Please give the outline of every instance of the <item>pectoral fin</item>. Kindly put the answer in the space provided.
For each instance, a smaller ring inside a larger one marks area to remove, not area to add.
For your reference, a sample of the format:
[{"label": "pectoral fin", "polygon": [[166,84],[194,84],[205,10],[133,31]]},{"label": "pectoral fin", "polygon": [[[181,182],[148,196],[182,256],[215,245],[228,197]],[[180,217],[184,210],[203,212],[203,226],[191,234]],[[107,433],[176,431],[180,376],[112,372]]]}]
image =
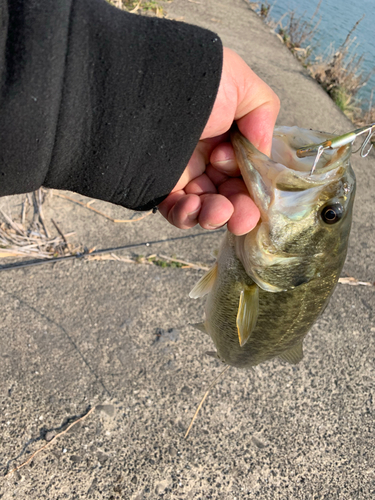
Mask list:
[{"label": "pectoral fin", "polygon": [[254,285],[241,291],[239,306],[236,321],[240,346],[243,347],[250,337],[258,319],[259,307],[259,290],[258,286],[254,284]]},{"label": "pectoral fin", "polygon": [[205,353],[205,354],[218,360],[220,360],[220,359],[216,351],[208,351],[206,352]]},{"label": "pectoral fin", "polygon": [[291,364],[297,364],[302,360],[303,356],[303,346],[302,341],[297,344],[291,349],[287,351],[286,350],[283,354],[279,355],[279,358]]},{"label": "pectoral fin", "polygon": [[207,330],[206,329],[205,324],[204,322],[200,322],[202,323],[198,323],[192,324],[190,325],[202,332],[206,334],[207,334]]},{"label": "pectoral fin", "polygon": [[209,270],[203,276],[193,288],[189,294],[189,297],[195,299],[199,298],[209,293],[213,286],[216,280],[217,274],[217,263]]}]

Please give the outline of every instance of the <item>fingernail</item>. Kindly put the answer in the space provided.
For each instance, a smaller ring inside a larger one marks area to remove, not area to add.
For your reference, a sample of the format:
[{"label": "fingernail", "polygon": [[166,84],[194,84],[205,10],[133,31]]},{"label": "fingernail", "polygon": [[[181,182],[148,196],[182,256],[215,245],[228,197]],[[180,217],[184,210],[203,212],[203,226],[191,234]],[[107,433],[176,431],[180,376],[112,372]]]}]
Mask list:
[{"label": "fingernail", "polygon": [[230,159],[215,161],[214,164],[216,166],[222,166],[224,167],[236,165],[236,163],[234,159],[232,158]]},{"label": "fingernail", "polygon": [[229,162],[233,161],[233,158],[227,158],[225,159],[217,160],[216,159],[215,164],[225,164]]},{"label": "fingernail", "polygon": [[214,224],[208,224],[208,228],[216,229],[221,227],[225,225],[226,222],[221,223],[216,225]]},{"label": "fingernail", "polygon": [[196,209],[195,211],[188,213],[187,214],[188,217],[191,218],[195,217],[199,212],[200,210],[200,208]]}]

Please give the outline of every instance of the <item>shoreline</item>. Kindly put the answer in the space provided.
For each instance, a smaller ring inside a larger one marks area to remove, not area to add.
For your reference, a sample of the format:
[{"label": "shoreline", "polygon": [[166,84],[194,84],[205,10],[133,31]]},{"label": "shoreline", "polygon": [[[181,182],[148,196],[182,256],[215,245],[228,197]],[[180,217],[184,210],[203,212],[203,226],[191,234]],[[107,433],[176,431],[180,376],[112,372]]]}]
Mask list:
[{"label": "shoreline", "polygon": [[[272,7],[269,3],[247,2],[250,8],[287,48],[306,71],[323,89],[354,125],[361,126],[375,122],[375,109],[372,98],[375,88],[371,90],[369,102],[357,96],[359,90],[365,86],[372,72],[362,76],[362,57],[355,54],[349,56],[349,49],[353,40],[353,34],[363,18],[359,19],[348,32],[344,41],[336,50],[333,45],[331,53],[327,56],[316,54],[313,47],[307,43],[318,29],[319,21],[316,17],[319,10],[319,3],[314,14],[310,19],[302,15],[295,16],[292,10],[285,11],[278,21],[271,17]],[[282,25],[282,19],[289,19],[289,24]],[[314,53],[314,61],[311,60]]]}]

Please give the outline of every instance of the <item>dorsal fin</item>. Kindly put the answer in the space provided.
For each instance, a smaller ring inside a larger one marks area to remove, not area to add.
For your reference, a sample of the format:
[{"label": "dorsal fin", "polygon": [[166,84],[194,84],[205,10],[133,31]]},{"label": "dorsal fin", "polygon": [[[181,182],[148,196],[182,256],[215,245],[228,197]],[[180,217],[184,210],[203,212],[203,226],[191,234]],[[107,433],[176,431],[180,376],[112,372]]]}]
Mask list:
[{"label": "dorsal fin", "polygon": [[253,286],[245,288],[241,292],[238,311],[236,321],[239,341],[241,348],[248,341],[255,326],[258,318],[259,310],[259,288],[255,283]]},{"label": "dorsal fin", "polygon": [[302,360],[303,356],[303,345],[302,341],[300,341],[292,348],[279,355],[279,358],[291,364],[297,364]]},{"label": "dorsal fin", "polygon": [[209,293],[213,286],[216,280],[217,274],[217,263],[215,263],[213,267],[203,275],[203,276],[193,288],[189,294],[189,297],[195,299],[199,298]]}]

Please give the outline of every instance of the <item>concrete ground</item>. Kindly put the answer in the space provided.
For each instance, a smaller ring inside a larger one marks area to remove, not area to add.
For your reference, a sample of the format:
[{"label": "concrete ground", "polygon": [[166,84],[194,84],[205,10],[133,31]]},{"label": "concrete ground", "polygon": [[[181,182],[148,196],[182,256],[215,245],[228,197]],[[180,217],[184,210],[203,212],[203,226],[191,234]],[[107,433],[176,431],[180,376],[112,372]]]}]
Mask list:
[{"label": "concrete ground", "polygon": [[[254,372],[231,369],[212,391],[187,441],[183,436],[202,394],[221,369],[219,362],[203,354],[213,346],[209,339],[188,325],[203,319],[203,301],[189,300],[188,293],[204,271],[113,261],[78,260],[1,272],[0,303],[2,322],[0,333],[0,475],[20,464],[77,418],[96,407],[88,417],[59,438],[20,470],[0,479],[0,499],[179,499],[330,499],[371,499],[375,497],[374,376],[375,346],[375,287],[339,285],[326,311],[306,337],[304,361],[293,367],[276,360],[257,367]],[[352,126],[315,82],[305,75],[298,62],[242,0],[176,0],[167,6],[169,16],[215,30],[226,45],[236,50],[278,94],[283,104],[278,123],[339,132],[350,130]],[[166,242],[116,252],[118,256],[159,253],[193,262],[212,263],[212,252],[218,245],[223,233],[208,233],[196,228],[186,234],[168,225],[158,214],[129,225],[115,224],[71,201],[49,197],[43,210],[46,221],[53,217],[65,232],[76,230],[76,238],[88,247],[106,248],[162,240]],[[374,156],[364,159],[352,156],[358,184],[350,246],[344,274],[366,281],[375,281],[375,175]],[[130,211],[99,202],[93,205],[118,218],[129,218]],[[2,209],[19,208],[19,198],[0,200]]]}]

